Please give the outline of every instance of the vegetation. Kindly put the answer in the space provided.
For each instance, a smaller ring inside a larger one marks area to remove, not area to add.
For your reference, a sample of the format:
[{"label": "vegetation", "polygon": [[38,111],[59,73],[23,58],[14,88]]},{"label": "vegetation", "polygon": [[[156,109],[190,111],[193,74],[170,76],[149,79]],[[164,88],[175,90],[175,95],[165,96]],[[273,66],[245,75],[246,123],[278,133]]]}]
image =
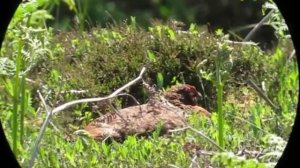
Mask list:
[{"label": "vegetation", "polygon": [[[46,20],[53,18],[48,11],[40,8],[48,4],[45,0],[37,0],[37,2],[28,2],[19,8],[7,33],[0,56],[0,89],[3,94],[0,95],[0,117],[8,139],[19,162],[24,167],[28,166],[40,130],[49,110],[69,101],[81,98],[105,96],[136,77],[144,65],[146,69],[144,80],[160,89],[165,89],[177,83],[188,83],[194,85],[202,93],[203,99],[198,103],[213,113],[211,119],[194,114],[188,117],[189,123],[196,131],[181,129],[168,136],[159,136],[159,128],[148,137],[129,136],[123,143],[115,142],[99,142],[82,135],[78,136],[75,132],[83,127],[95,117],[102,113],[108,112],[109,108],[101,106],[101,103],[85,103],[72,107],[57,115],[53,116],[41,140],[34,167],[198,167],[223,167],[272,167],[279,157],[286,143],[294,119],[297,102],[299,80],[296,61],[290,54],[293,49],[289,37],[284,35],[282,20],[276,11],[271,20],[277,20],[279,44],[274,52],[263,52],[257,45],[247,42],[233,42],[228,39],[228,35],[219,30],[213,34],[208,33],[203,27],[191,23],[187,31],[180,30],[172,21],[164,23],[154,23],[146,29],[139,26],[134,16],[128,22],[118,23],[105,28],[98,26],[85,31],[79,26],[68,32],[59,32],[45,25]],[[136,84],[127,91],[140,102],[147,102],[147,95],[141,84]],[[120,108],[133,105],[132,98],[116,98],[113,103]],[[79,17],[84,10],[76,9]],[[38,93],[46,100],[46,107]],[[71,8],[74,1],[68,1]],[[215,144],[220,144],[218,149]]]}]

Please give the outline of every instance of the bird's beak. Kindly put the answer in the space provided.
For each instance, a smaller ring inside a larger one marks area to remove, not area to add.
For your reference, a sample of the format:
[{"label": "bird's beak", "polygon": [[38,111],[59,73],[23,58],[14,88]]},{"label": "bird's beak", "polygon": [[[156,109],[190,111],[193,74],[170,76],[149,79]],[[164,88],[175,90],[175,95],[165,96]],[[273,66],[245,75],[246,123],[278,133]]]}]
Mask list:
[{"label": "bird's beak", "polygon": [[199,92],[197,92],[197,100],[202,100],[203,97],[201,93]]},{"label": "bird's beak", "polygon": [[197,92],[197,98],[202,98],[202,94],[199,92]]},{"label": "bird's beak", "polygon": [[194,103],[195,103],[195,106],[197,104],[198,100],[200,100],[202,98],[202,94],[198,92],[197,91],[197,95],[192,98]]}]

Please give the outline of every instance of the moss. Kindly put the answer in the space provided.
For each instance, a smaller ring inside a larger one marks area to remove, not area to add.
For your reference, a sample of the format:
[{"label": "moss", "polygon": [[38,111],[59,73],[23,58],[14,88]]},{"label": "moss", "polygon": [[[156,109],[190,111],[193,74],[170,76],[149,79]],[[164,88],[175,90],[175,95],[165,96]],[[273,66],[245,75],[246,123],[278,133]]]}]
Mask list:
[{"label": "moss", "polygon": [[[147,72],[145,76],[149,83],[156,84],[156,74],[160,72],[163,76],[164,87],[170,86],[175,76],[178,81],[195,85],[200,92],[204,93],[205,98],[202,102],[206,108],[210,108],[214,107],[215,93],[214,82],[215,62],[217,54],[223,52],[224,56],[224,65],[220,68],[228,74],[225,79],[226,84],[225,86],[226,92],[231,93],[237,83],[244,83],[250,76],[259,81],[266,78],[272,78],[265,72],[271,68],[261,65],[265,62],[258,59],[268,59],[268,55],[264,54],[258,47],[233,44],[228,44],[223,40],[205,32],[201,32],[197,28],[191,32],[187,31],[186,32],[178,31],[175,27],[156,24],[147,30],[129,25],[123,24],[106,28],[94,28],[87,32],[80,32],[75,30],[56,34],[52,43],[53,59],[49,64],[49,69],[54,69],[60,72],[61,78],[70,89],[86,89],[90,91],[84,95],[85,97],[106,95],[128,82],[137,76],[143,66],[147,66]],[[141,102],[146,101],[147,97],[141,87],[138,83],[129,90]],[[213,74],[211,79],[200,75],[197,68],[201,62],[206,62],[200,65],[200,70],[207,74]],[[46,74],[36,76],[46,82],[50,76]],[[124,106],[131,105],[132,101],[126,99]],[[53,84],[51,87],[58,88],[62,86]],[[152,53],[153,58],[149,58],[149,52]],[[220,44],[224,46],[220,48]]]}]

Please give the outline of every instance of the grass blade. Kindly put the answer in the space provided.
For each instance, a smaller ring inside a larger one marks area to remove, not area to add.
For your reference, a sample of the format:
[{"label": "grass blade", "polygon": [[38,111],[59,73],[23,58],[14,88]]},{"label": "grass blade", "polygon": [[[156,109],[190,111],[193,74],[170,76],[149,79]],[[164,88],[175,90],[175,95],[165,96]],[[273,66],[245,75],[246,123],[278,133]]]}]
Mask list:
[{"label": "grass blade", "polygon": [[18,52],[16,60],[16,67],[15,78],[15,82],[13,85],[13,106],[12,125],[12,132],[13,146],[13,151],[17,158],[18,153],[17,152],[17,151],[18,129],[18,112],[20,87],[20,74],[22,63],[22,57],[21,53],[23,44],[22,43],[20,40],[18,48]]}]

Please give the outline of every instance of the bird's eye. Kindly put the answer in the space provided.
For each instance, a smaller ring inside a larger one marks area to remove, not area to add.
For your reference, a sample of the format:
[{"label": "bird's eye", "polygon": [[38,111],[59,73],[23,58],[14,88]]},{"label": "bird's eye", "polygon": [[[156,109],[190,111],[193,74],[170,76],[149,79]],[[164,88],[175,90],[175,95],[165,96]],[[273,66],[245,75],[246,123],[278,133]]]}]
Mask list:
[{"label": "bird's eye", "polygon": [[189,95],[196,96],[197,96],[197,92],[193,89],[190,89],[189,93],[191,94]]}]

